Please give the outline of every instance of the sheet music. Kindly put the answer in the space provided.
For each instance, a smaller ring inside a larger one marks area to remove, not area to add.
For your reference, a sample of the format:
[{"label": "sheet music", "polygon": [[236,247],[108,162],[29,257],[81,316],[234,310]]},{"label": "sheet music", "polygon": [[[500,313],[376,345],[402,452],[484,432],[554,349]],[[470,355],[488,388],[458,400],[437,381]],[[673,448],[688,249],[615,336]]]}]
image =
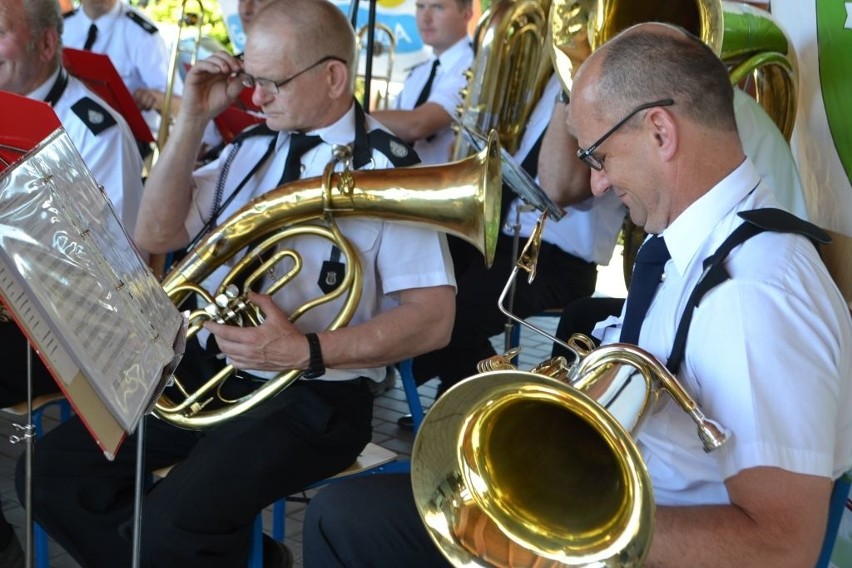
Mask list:
[{"label": "sheet music", "polygon": [[132,246],[103,191],[97,186],[63,129],[52,134],[23,161],[15,164],[0,179],[0,288],[15,317],[59,382],[67,385],[82,373],[125,431],[131,433],[163,385],[163,374],[176,365],[175,343],[183,324],[182,317]]}]

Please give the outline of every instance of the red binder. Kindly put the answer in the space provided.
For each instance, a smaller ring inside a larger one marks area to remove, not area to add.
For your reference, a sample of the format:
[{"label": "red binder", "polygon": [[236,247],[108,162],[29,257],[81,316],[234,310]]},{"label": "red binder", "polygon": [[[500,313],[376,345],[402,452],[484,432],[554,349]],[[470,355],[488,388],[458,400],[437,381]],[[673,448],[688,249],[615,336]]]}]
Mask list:
[{"label": "red binder", "polygon": [[124,117],[136,139],[142,142],[151,143],[156,140],[144,119],[134,100],[108,56],[101,54],[65,47],[63,51],[63,63],[69,73],[82,81]]},{"label": "red binder", "polygon": [[32,149],[54,131],[62,126],[49,104],[0,90],[0,173]]}]

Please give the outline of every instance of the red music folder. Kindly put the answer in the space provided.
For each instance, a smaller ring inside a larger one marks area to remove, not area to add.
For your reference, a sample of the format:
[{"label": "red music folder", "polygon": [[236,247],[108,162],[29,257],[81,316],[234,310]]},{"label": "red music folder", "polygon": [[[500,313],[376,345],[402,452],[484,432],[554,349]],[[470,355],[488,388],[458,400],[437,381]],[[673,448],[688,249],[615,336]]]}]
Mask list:
[{"label": "red music folder", "polygon": [[121,114],[128,124],[135,138],[141,142],[150,143],[156,140],[131,95],[108,56],[98,53],[70,48],[63,48],[63,63],[69,73],[82,81],[116,110]]},{"label": "red music folder", "polygon": [[183,353],[185,332],[183,318],[131,243],[107,197],[94,179],[50,105],[0,91],[0,148],[5,162],[0,173],[0,310],[14,320],[107,457],[112,459],[127,434],[132,433],[161,393]]},{"label": "red music folder", "polygon": [[0,173],[31,150],[50,134],[62,126],[59,119],[47,103],[15,95],[0,90],[0,113],[3,117],[0,121]]}]

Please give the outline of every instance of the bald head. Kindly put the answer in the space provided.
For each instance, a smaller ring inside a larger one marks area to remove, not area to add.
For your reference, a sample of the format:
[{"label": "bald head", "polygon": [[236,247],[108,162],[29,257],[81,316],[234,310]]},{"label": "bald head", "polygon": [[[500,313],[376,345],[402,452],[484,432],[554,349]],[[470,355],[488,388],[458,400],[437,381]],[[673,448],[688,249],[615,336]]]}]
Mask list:
[{"label": "bald head", "polygon": [[248,29],[248,45],[252,43],[252,36],[256,34],[273,34],[287,44],[290,60],[297,63],[316,61],[327,56],[333,56],[346,62],[352,77],[355,61],[355,36],[351,25],[342,11],[328,0],[287,0],[266,2],[255,15]]},{"label": "bald head", "polygon": [[643,23],[627,29],[596,51],[578,71],[574,84],[574,97],[587,96],[598,102],[594,108],[604,109],[605,116],[620,116],[639,104],[669,98],[673,99],[678,113],[703,127],[736,133],[733,105],[733,91],[725,66],[710,48],[693,35],[679,27],[658,23]]}]

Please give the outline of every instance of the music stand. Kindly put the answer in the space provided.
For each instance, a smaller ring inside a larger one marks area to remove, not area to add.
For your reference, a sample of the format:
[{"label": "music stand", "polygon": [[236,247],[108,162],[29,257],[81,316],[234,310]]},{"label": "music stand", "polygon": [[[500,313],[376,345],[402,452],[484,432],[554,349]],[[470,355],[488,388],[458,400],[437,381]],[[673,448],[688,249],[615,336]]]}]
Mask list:
[{"label": "music stand", "polygon": [[128,124],[134,137],[140,142],[148,144],[156,141],[134,100],[113,64],[107,55],[70,48],[63,48],[63,64],[69,73],[82,81],[122,116]]},{"label": "music stand", "polygon": [[[0,295],[9,312],[108,459],[112,459],[126,435],[136,430],[139,436],[134,537],[134,567],[138,562],[138,541],[140,533],[142,480],[142,438],[144,418],[160,395],[183,353],[186,323],[133,246],[107,196],[94,179],[49,105],[0,91],[0,153],[4,157],[0,179]],[[27,554],[32,559],[30,490],[32,453],[28,453],[26,463]],[[27,376],[29,426],[23,429],[31,452],[32,423],[32,395],[31,374]],[[17,117],[26,117],[25,127]]]}]

